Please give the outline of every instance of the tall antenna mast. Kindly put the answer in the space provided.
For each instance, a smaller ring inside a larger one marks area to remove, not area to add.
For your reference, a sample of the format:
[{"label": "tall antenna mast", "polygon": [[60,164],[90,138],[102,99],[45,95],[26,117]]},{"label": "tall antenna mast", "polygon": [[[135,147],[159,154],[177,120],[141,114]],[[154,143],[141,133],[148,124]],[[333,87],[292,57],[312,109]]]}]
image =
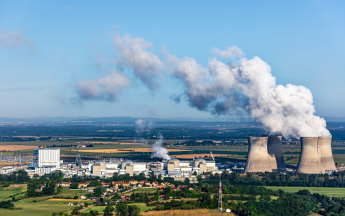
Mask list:
[{"label": "tall antenna mast", "polygon": [[221,212],[223,210],[222,207],[222,184],[220,180],[219,185],[219,199],[218,208]]}]

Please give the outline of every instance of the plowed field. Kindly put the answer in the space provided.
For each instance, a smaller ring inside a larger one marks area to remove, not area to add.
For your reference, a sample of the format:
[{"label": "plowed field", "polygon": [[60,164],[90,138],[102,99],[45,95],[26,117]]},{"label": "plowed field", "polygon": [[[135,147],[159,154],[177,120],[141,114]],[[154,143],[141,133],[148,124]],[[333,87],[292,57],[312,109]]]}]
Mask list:
[{"label": "plowed field", "polygon": [[0,151],[18,151],[32,149],[36,149],[39,147],[37,146],[21,145],[0,145]]}]

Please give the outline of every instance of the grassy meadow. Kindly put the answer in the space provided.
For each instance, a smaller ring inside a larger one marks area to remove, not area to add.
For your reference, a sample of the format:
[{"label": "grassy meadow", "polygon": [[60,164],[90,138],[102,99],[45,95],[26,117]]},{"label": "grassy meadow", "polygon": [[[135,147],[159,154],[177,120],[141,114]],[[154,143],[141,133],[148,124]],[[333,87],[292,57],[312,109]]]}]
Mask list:
[{"label": "grassy meadow", "polygon": [[16,195],[15,197],[16,197],[20,196],[24,194],[26,190],[26,188],[21,188],[17,187],[19,188],[0,188],[0,201],[6,200],[10,198],[11,196]]},{"label": "grassy meadow", "polygon": [[340,198],[345,197],[345,188],[338,188],[320,187],[289,187],[271,186],[265,186],[265,188],[273,190],[278,190],[280,189],[287,192],[292,193],[299,192],[297,191],[303,190],[307,190],[312,193],[317,193],[331,197],[336,197]]},{"label": "grassy meadow", "polygon": [[156,191],[158,189],[154,188],[140,188],[136,190],[135,190],[132,192],[125,193],[122,195],[131,196],[133,192],[136,193],[152,193]]},{"label": "grassy meadow", "polygon": [[[51,213],[58,212],[67,212],[69,208],[70,210],[73,209],[73,206],[68,206],[69,201],[56,201],[44,200],[36,202],[33,202],[33,200],[21,200],[19,201],[14,203],[15,205],[15,209],[13,210],[0,209],[0,215],[13,216],[49,216],[53,214]],[[35,199],[38,200],[40,199]]]}]

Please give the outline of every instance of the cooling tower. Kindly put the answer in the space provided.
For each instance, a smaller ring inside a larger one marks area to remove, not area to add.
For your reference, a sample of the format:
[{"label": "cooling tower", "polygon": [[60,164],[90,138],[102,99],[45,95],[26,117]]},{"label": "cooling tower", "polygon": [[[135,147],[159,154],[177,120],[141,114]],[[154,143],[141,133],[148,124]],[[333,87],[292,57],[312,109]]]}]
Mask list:
[{"label": "cooling tower", "polygon": [[270,135],[272,136],[268,136],[267,150],[269,155],[274,157],[274,158],[271,162],[272,169],[286,169],[282,152],[282,148],[281,143],[282,136],[274,135]]},{"label": "cooling tower", "polygon": [[273,170],[277,169],[277,164],[275,156],[272,154],[273,155],[269,155],[271,169]]},{"label": "cooling tower", "polygon": [[268,137],[263,137],[252,136],[248,137],[248,154],[245,168],[245,172],[266,172],[266,171],[270,172],[272,171],[270,159],[270,155],[268,153],[267,149],[267,145]]},{"label": "cooling tower", "polygon": [[301,173],[314,174],[323,173],[323,169],[321,161],[321,156],[319,146],[319,137],[302,137],[300,138],[301,142],[301,152],[299,161],[297,169],[297,173]]},{"label": "cooling tower", "polygon": [[331,148],[332,136],[328,136],[324,137],[320,137],[319,140],[319,147],[321,155],[321,163],[323,168],[323,172],[330,172],[336,170]]}]

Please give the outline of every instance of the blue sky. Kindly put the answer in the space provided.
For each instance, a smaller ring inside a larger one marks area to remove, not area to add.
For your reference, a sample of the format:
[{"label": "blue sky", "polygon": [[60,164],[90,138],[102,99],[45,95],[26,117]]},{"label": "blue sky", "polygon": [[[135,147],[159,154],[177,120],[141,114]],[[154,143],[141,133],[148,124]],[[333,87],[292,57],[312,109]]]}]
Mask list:
[{"label": "blue sky", "polygon": [[[181,58],[185,56],[193,57],[201,64],[206,66],[213,47],[221,49],[231,46],[237,46],[243,50],[247,58],[258,56],[270,65],[278,84],[285,85],[289,83],[306,86],[313,94],[315,107],[317,115],[345,117],[345,70],[343,63],[345,52],[345,1],[219,1],[213,2],[205,1],[101,1],[28,1],[0,1],[0,28],[3,34],[16,33],[21,35],[22,44],[12,45],[0,44],[0,117],[68,116],[122,116],[170,118],[175,117],[210,117],[211,114],[189,107],[186,101],[176,104],[170,97],[183,93],[184,89],[180,81],[173,78],[163,71],[164,77],[161,81],[161,86],[155,91],[150,90],[128,70],[124,70],[124,74],[129,78],[130,84],[120,92],[114,101],[92,100],[71,103],[69,99],[76,97],[75,85],[79,80],[100,78],[113,66],[112,62],[115,57],[112,35],[130,34],[133,38],[140,37],[154,45],[148,50],[158,56],[163,56],[162,46],[166,48],[170,53]],[[100,59],[102,63],[102,69],[96,66]]]}]

